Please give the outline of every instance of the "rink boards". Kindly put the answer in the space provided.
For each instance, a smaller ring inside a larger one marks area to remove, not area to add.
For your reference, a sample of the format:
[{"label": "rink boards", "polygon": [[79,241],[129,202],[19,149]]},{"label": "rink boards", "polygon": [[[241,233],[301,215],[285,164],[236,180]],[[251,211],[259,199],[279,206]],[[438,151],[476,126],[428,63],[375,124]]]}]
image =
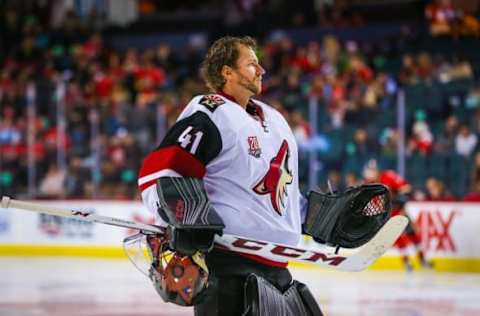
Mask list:
[{"label": "rink boards", "polygon": [[[71,256],[124,258],[122,247],[122,239],[137,232],[136,231],[115,227],[40,214],[20,210],[0,209],[0,255],[9,256]],[[428,257],[434,260],[436,271],[472,272],[480,272],[480,248],[477,237],[480,230],[480,203],[407,203],[407,210],[419,230],[422,246]],[[94,212],[101,215],[115,217],[152,224],[153,219],[140,202],[97,201],[35,201],[47,205],[84,211]],[[403,269],[402,264],[399,258],[400,252],[394,248],[372,266],[372,269]],[[408,252],[414,254],[414,249],[409,247]]]}]

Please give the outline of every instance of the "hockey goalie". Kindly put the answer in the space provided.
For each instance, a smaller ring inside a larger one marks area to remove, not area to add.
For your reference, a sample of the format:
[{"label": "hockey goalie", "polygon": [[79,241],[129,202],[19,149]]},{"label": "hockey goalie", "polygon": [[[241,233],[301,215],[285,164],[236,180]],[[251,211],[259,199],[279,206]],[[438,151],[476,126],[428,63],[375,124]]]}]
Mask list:
[{"label": "hockey goalie", "polygon": [[367,185],[336,194],[310,193],[308,199],[303,199],[299,191],[297,146],[290,128],[281,114],[270,106],[251,97],[261,92],[261,80],[264,73],[255,53],[255,41],[249,37],[225,37],[216,41],[209,50],[201,69],[203,77],[214,94],[200,95],[193,98],[170,129],[160,145],[146,157],[140,170],[138,182],[144,204],[156,216],[158,225],[167,228],[164,235],[143,234],[126,240],[126,247],[131,248],[143,242],[147,247],[150,259],[146,272],[163,300],[185,306],[194,306],[195,316],[240,315],[285,315],[312,316],[322,315],[319,307],[306,285],[293,279],[287,267],[288,257],[278,260],[255,254],[238,252],[215,244],[215,236],[226,234],[296,247],[303,232],[323,244],[335,247],[356,248],[368,242],[388,220],[390,210],[388,189],[381,185]]}]

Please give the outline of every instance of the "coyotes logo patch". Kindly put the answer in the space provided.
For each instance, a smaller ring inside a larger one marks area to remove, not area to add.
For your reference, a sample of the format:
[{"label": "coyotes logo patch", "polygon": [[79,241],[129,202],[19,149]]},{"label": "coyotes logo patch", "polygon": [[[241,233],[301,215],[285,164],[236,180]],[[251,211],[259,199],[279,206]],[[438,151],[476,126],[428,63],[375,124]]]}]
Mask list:
[{"label": "coyotes logo patch", "polygon": [[249,147],[248,154],[256,158],[259,158],[261,154],[261,148],[260,148],[258,140],[256,136],[249,136],[247,139]]},{"label": "coyotes logo patch", "polygon": [[285,196],[287,196],[287,185],[292,183],[293,179],[292,173],[288,168],[288,160],[290,153],[288,144],[286,140],[284,140],[276,156],[271,160],[269,168],[265,175],[262,179],[253,189],[256,193],[261,195],[270,194],[271,202],[274,209],[281,216],[285,206]]},{"label": "coyotes logo patch", "polygon": [[201,104],[205,106],[209,111],[214,112],[217,107],[225,103],[225,102],[220,96],[213,94],[209,95],[206,95],[201,98],[199,102]]}]

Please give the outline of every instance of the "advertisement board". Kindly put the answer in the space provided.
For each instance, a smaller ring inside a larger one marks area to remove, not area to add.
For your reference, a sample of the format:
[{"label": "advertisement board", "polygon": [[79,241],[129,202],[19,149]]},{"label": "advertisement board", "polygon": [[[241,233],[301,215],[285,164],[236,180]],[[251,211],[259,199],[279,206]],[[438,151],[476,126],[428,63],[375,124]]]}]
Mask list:
[{"label": "advertisement board", "polygon": [[[134,230],[82,221],[75,219],[59,217],[16,209],[1,209],[0,216],[0,244],[45,245],[71,245],[120,247],[123,239],[129,235],[136,233]],[[153,224],[154,218],[143,206],[140,202],[93,201],[35,201],[35,203],[56,207],[87,212],[93,212],[102,215]]]},{"label": "advertisement board", "polygon": [[[47,255],[102,256],[119,257],[123,256],[122,242],[125,237],[135,234],[136,231],[123,228],[80,221],[75,219],[64,218],[15,209],[0,209],[0,255]],[[449,265],[445,270],[460,270],[464,268],[477,271],[471,266],[477,266],[480,259],[480,248],[477,243],[477,235],[480,230],[480,203],[468,203],[412,202],[406,204],[406,209],[421,238],[421,247],[428,258],[433,258],[439,262],[447,260]],[[96,201],[34,201],[37,203],[74,210],[94,212],[100,215],[153,224],[155,219],[144,207],[140,202]],[[399,258],[400,253],[398,249],[392,247],[379,262],[381,267],[381,263],[390,262],[385,267],[401,267],[401,260],[388,261],[389,258]],[[409,254],[413,256],[415,252],[410,250]],[[460,263],[463,268],[456,268]]]},{"label": "advertisement board", "polygon": [[477,235],[480,230],[480,203],[447,202],[413,202],[407,204],[407,211],[415,225],[421,237],[421,247],[429,256],[438,257],[480,257],[480,247],[478,243]]}]

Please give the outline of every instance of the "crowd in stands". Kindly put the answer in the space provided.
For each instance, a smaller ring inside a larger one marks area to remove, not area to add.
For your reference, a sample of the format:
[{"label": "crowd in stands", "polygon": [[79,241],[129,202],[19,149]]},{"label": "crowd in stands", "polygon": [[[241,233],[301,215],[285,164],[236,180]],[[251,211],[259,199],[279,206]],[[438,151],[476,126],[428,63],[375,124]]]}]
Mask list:
[{"label": "crowd in stands", "polygon": [[[0,48],[0,194],[27,195],[29,174],[29,159],[34,158],[36,198],[99,198],[130,199],[138,196],[136,177],[142,158],[157,145],[165,128],[172,125],[183,108],[193,96],[207,91],[198,74],[198,68],[205,52],[205,46],[194,45],[177,51],[165,43],[143,51],[133,47],[123,51],[112,49],[102,34],[71,13],[56,29],[49,26],[48,19],[40,19],[32,12],[7,11],[1,17],[0,26],[3,40],[7,39],[9,44]],[[406,141],[406,177],[413,187],[415,200],[457,200],[480,201],[480,86],[474,68],[469,60],[446,55],[436,55],[426,52],[396,53],[378,47],[328,36],[298,46],[287,35],[277,35],[261,41],[259,48],[260,61],[266,70],[261,98],[282,112],[290,123],[299,144],[301,155],[301,179],[304,189],[308,179],[308,153],[314,149],[319,155],[318,181],[323,185],[328,179],[339,189],[362,182],[363,171],[368,161],[374,158],[382,169],[396,169],[399,132],[397,125],[397,107],[399,90],[405,95]],[[313,96],[318,102],[317,126],[310,126],[308,105]],[[65,152],[64,166],[58,154],[59,149]],[[59,116],[59,103],[64,109],[64,117]],[[33,98],[31,88],[36,87]]]},{"label": "crowd in stands", "polygon": [[429,24],[430,31],[433,36],[452,36],[456,37],[463,36],[480,36],[480,21],[475,15],[479,5],[478,1],[463,1],[441,0],[434,0],[427,5],[425,9],[425,16]]}]

